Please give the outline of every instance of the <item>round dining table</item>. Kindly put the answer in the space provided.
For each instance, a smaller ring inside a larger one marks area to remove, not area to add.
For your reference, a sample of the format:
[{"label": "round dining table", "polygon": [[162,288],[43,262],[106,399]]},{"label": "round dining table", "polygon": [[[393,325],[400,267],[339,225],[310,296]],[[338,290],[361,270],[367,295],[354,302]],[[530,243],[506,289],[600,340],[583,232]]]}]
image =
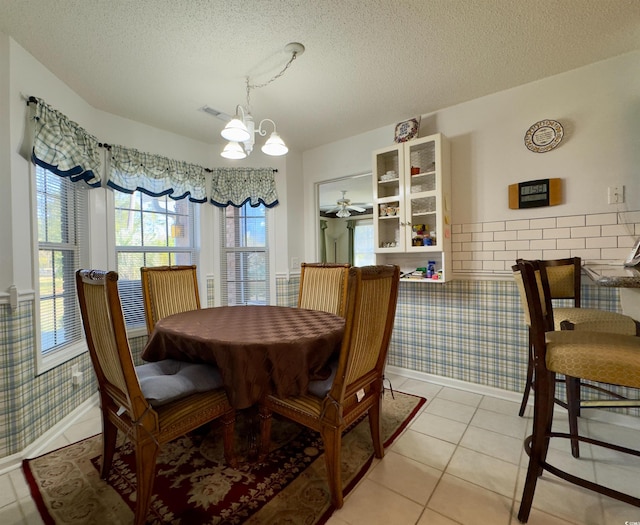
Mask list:
[{"label": "round dining table", "polygon": [[171,315],[157,322],[142,353],[142,360],[151,362],[168,359],[215,364],[219,368],[231,405],[239,410],[256,404],[265,393],[274,393],[281,397],[305,394],[310,380],[325,379],[329,373],[328,362],[332,355],[339,353],[345,323],[344,318],[322,311],[291,307],[247,305],[207,308]]}]

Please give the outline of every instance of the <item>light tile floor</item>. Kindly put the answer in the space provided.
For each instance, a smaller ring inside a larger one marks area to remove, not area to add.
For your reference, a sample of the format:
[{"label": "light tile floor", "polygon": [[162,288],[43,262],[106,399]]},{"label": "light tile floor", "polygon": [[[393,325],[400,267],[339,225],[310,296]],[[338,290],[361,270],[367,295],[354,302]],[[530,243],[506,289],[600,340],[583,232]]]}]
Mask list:
[{"label": "light tile floor", "polygon": [[[483,525],[516,524],[527,460],[522,441],[530,431],[531,419],[517,417],[518,403],[399,376],[391,376],[394,389],[427,397],[428,401],[413,421],[388,449],[383,460],[376,460],[367,474],[345,500],[345,505],[330,518],[328,525],[439,525],[464,524]],[[545,473],[538,483],[529,525],[550,524],[623,525],[640,521],[640,509],[574,486]],[[621,457],[613,452],[581,444],[581,459],[572,459],[567,444],[553,445],[548,455],[552,462],[572,469],[576,473],[640,497],[640,459]],[[21,469],[0,476],[0,522],[4,525],[42,524]],[[581,433],[614,441],[623,445],[639,448],[639,432],[625,427],[580,418]],[[48,448],[55,449],[94,434],[100,430],[99,412],[96,407],[70,428]],[[566,413],[559,412],[554,423],[554,429],[566,430]]]}]

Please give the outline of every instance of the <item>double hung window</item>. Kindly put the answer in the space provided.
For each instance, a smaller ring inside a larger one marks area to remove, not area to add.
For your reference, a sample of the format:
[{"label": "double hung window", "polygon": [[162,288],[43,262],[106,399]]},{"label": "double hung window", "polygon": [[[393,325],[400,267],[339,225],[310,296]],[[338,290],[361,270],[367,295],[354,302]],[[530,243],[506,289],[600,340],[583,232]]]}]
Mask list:
[{"label": "double hung window", "polygon": [[240,207],[228,206],[221,209],[221,263],[222,285],[221,296],[223,305],[264,305],[269,304],[269,285],[268,214],[265,206],[251,207],[248,202]]},{"label": "double hung window", "polygon": [[140,268],[144,266],[187,265],[198,264],[195,238],[197,220],[195,207],[188,199],[174,200],[166,196],[153,197],[139,191],[132,193],[114,191],[117,270],[119,275],[119,289],[127,328],[141,328],[145,326],[143,302],[142,298]]},{"label": "double hung window", "polygon": [[38,358],[39,369],[43,364],[47,368],[75,355],[71,347],[83,341],[83,331],[75,289],[75,270],[82,266],[85,261],[82,255],[83,244],[86,244],[87,206],[87,187],[83,183],[73,182],[68,178],[59,176],[40,166],[35,165],[36,181],[38,258],[37,263],[38,281],[37,322],[39,327],[38,336],[40,354]]}]

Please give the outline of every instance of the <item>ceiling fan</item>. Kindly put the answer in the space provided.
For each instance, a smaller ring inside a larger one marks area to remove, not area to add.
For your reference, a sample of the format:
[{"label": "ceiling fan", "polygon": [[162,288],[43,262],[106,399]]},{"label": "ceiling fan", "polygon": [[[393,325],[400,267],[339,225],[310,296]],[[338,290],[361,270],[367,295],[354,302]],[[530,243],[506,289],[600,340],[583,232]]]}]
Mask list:
[{"label": "ceiling fan", "polygon": [[364,208],[356,204],[352,205],[350,200],[346,198],[346,191],[342,189],[342,197],[337,200],[337,206],[332,209],[327,211],[326,213],[334,213],[335,211],[337,217],[341,218],[345,218],[350,216],[351,214],[349,210],[352,210],[358,212],[362,212],[366,211]]}]

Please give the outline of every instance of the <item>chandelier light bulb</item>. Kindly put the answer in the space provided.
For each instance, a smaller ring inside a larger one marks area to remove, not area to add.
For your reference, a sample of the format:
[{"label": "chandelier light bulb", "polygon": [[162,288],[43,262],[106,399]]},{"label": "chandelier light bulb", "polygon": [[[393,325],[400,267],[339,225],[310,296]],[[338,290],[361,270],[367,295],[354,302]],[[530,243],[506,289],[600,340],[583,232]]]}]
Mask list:
[{"label": "chandelier light bulb", "polygon": [[288,148],[278,133],[274,131],[271,134],[269,138],[262,147],[261,150],[266,154],[272,156],[280,156],[284,155],[288,152]]},{"label": "chandelier light bulb", "polygon": [[239,143],[240,142],[244,142],[249,140],[251,136],[246,126],[243,121],[237,117],[230,120],[221,132],[221,136],[226,140]]},{"label": "chandelier light bulb", "polygon": [[234,160],[238,160],[246,158],[247,155],[240,144],[235,141],[230,141],[225,147],[221,154],[223,158]]}]

